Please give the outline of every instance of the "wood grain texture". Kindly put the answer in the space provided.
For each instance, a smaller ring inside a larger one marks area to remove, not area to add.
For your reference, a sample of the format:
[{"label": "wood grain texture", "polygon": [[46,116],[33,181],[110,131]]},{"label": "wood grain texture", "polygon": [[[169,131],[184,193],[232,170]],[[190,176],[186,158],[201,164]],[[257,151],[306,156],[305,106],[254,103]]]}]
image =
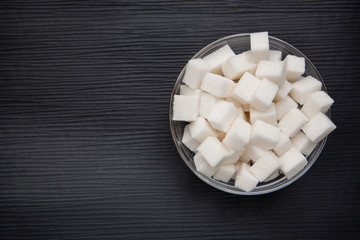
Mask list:
[{"label": "wood grain texture", "polygon": [[[358,1],[188,1],[0,1],[0,239],[283,239],[355,239],[359,233],[360,168],[358,143],[360,139],[359,122],[357,114],[360,110],[359,80],[360,70],[360,11]],[[171,89],[179,73],[190,57],[210,42],[231,34],[264,30],[294,45],[310,58],[322,75],[335,102],[332,111],[332,119],[339,128],[330,136],[321,156],[310,171],[290,187],[268,195],[252,197],[233,196],[211,188],[194,176],[179,157],[172,142],[168,124],[168,108]]]}]

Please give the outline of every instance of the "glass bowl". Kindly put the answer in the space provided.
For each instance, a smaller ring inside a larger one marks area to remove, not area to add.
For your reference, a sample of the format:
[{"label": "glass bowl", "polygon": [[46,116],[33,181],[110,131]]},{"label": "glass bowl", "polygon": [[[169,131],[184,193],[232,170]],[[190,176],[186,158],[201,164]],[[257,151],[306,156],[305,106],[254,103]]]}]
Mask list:
[{"label": "glass bowl", "polygon": [[[318,143],[316,147],[313,151],[307,158],[308,164],[299,173],[290,179],[288,179],[282,174],[276,178],[268,182],[260,183],[252,192],[246,192],[234,187],[234,181],[233,179],[226,183],[208,177],[202,174],[197,171],[193,159],[194,153],[187,148],[182,142],[183,130],[187,122],[172,120],[173,110],[173,101],[174,95],[179,94],[180,89],[185,71],[186,65],[182,70],[175,83],[171,94],[169,110],[170,129],[174,143],[178,152],[185,163],[197,177],[211,186],[228,193],[240,195],[258,195],[273,192],[283,188],[294,182],[307,172],[315,162],[324,148],[327,138]],[[195,54],[192,58],[201,58],[218,49],[228,44],[236,54],[241,53],[250,49],[250,34],[247,33],[228,36],[218,40],[208,45]],[[270,49],[282,51],[282,58],[289,54],[299,56],[305,58],[305,64],[306,68],[304,76],[310,75],[316,78],[322,82],[322,90],[326,92],[326,87],[324,82],[318,71],[308,58],[304,54],[294,47],[286,42],[274,37],[269,36],[269,41]],[[330,119],[330,109],[327,114]]]}]

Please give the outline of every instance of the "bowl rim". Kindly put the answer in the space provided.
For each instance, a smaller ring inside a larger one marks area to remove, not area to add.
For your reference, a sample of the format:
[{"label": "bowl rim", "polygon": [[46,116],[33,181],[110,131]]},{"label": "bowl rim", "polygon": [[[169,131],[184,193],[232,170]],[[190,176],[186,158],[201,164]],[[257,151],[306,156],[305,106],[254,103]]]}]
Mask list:
[{"label": "bowl rim", "polygon": [[[300,172],[290,179],[283,177],[274,182],[256,187],[255,189],[261,189],[256,191],[246,192],[238,188],[206,176],[197,171],[196,169],[187,158],[182,151],[180,146],[182,143],[178,144],[177,140],[175,137],[175,129],[172,122],[174,122],[171,117],[173,108],[172,105],[174,96],[177,91],[176,85],[181,85],[182,79],[187,66],[186,64],[178,76],[173,86],[170,99],[169,112],[169,123],[172,139],[179,155],[191,171],[204,182],[213,187],[221,191],[237,195],[248,196],[261,195],[277,191],[286,187],[298,180],[301,177],[309,170],[316,161],[322,152],[328,138],[326,137],[316,144],[319,145],[318,150],[312,158],[307,164]],[[294,52],[293,54],[303,57],[312,69],[318,76],[318,80],[322,81],[322,90],[327,92],[327,89],[323,79],[319,72],[312,62],[299,50],[292,45],[278,38],[269,35],[269,46],[271,41],[276,41],[279,43],[284,45],[289,48]],[[220,44],[220,43],[226,45],[229,40],[241,37],[250,36],[250,33],[243,33],[239,34],[234,34],[219,39],[207,45],[197,52],[190,60],[198,57]],[[331,119],[331,110],[330,108],[326,114]],[[277,186],[271,187],[274,185],[279,185]],[[267,188],[262,190],[261,188]]]}]

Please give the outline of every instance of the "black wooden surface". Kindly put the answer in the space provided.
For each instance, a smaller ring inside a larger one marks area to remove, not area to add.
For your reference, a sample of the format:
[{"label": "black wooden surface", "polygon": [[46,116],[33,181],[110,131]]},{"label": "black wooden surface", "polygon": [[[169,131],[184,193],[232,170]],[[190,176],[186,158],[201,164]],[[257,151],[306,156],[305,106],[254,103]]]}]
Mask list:
[{"label": "black wooden surface", "polygon": [[[191,2],[166,1],[0,1],[0,239],[283,239],[355,239],[360,227],[359,131],[360,21],[359,3],[355,1],[198,1]],[[214,40],[232,34],[264,30],[294,45],[310,58],[322,75],[335,102],[332,108],[332,118],[338,128],[329,138],[322,154],[311,170],[295,183],[284,189],[268,195],[248,197],[230,195],[212,188],[193,175],[179,157],[172,142],[168,124],[168,108],[171,89],[181,69],[198,50]]]}]

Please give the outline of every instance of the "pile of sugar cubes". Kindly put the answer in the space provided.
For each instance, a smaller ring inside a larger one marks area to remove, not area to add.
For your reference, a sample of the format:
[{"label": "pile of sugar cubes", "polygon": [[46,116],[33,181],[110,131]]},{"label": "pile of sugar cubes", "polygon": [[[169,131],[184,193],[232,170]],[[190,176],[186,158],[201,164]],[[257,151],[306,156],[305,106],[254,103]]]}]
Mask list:
[{"label": "pile of sugar cubes", "polygon": [[183,79],[184,84],[180,86],[180,94],[174,96],[173,107],[173,120],[190,122],[184,128],[182,142],[195,154],[193,158],[197,171],[210,178],[225,182],[235,179],[234,186],[246,192],[252,191],[260,182],[266,182],[274,179],[282,173],[289,179],[293,177],[303,169],[307,164],[306,156],[310,155],[318,143],[337,127],[332,122],[325,114],[333,103],[333,99],[325,92],[321,90],[323,83],[311,76],[302,76],[305,72],[305,58],[292,55],[287,55],[282,61],[282,52],[269,49],[269,39],[267,31],[250,34],[250,42],[251,50],[239,54],[235,54],[228,44],[202,58],[193,59],[188,62]]}]

